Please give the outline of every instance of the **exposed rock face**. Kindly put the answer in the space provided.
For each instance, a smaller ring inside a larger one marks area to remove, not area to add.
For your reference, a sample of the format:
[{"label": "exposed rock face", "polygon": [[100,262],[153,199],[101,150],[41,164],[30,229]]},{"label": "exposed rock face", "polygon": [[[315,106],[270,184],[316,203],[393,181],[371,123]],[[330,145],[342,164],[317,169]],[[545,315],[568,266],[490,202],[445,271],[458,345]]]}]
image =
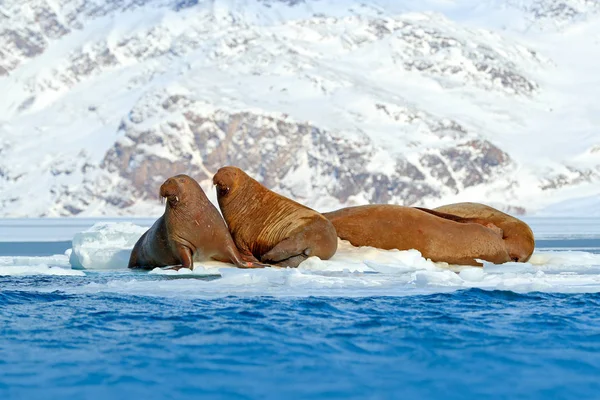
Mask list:
[{"label": "exposed rock face", "polygon": [[[296,122],[279,114],[265,115],[248,112],[225,112],[181,95],[165,95],[160,106],[148,113],[146,99],[140,102],[139,108],[134,108],[120,127],[123,135],[107,153],[99,168],[110,174],[118,174],[120,179],[113,191],[126,182],[130,198],[117,199],[105,197],[106,188],[101,178],[86,185],[85,193],[103,197],[105,201],[122,208],[134,204],[134,199],[156,199],[156,189],[168,177],[181,172],[188,173],[200,181],[210,180],[218,168],[225,165],[235,165],[245,170],[268,187],[313,205],[325,198],[344,205],[355,199],[376,203],[393,203],[413,205],[429,197],[438,198],[449,191],[456,192],[464,188],[488,182],[512,164],[509,156],[489,141],[474,138],[466,130],[453,121],[431,122],[431,133],[442,137],[450,135],[459,140],[432,152],[425,151],[417,163],[412,163],[400,154],[390,160],[384,171],[375,171],[368,166],[382,151],[366,136],[360,139],[350,140],[342,134],[321,129],[309,123]],[[147,119],[162,121],[154,125],[147,126]],[[443,186],[431,183],[443,181]]]},{"label": "exposed rock face", "polygon": [[556,23],[563,24],[577,18],[582,18],[591,13],[596,13],[600,11],[600,3],[594,0],[509,0],[507,3],[527,11],[534,19],[541,20],[551,20]]}]

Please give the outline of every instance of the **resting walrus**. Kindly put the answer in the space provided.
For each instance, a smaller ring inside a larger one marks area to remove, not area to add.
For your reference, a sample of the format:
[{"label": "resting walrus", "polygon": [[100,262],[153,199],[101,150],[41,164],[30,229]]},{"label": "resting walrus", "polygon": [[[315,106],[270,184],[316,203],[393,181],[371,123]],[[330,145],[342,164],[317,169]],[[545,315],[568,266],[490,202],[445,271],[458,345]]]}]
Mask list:
[{"label": "resting walrus", "polygon": [[160,196],[167,199],[165,213],[140,238],[135,245],[131,254],[129,262],[129,268],[140,268],[151,269],[155,267],[174,266],[179,266],[192,269],[194,260],[198,261],[212,259],[225,262],[230,262],[241,268],[258,268],[267,266],[250,261],[244,261],[235,245],[226,225],[215,206],[209,201],[202,189],[196,181],[187,175],[178,175],[166,180],[160,188]]},{"label": "resting walrus", "polygon": [[263,262],[280,266],[296,267],[309,256],[316,256],[327,260],[337,251],[337,235],[331,223],[318,212],[271,191],[249,176],[239,168],[229,166],[219,169],[213,178],[213,182],[216,186],[219,206],[235,242],[240,251],[248,256],[252,256]]},{"label": "resting walrus", "polygon": [[394,205],[367,205],[347,208],[322,214],[333,223],[339,237],[355,246],[369,246],[388,250],[392,249],[405,250],[414,249],[419,250],[424,257],[436,262],[446,262],[450,264],[482,266],[475,259],[484,260],[498,264],[510,261],[506,246],[497,230],[488,228],[478,223],[461,223],[438,217],[426,212],[413,208]]},{"label": "resting walrus", "polygon": [[469,221],[479,223],[490,223],[495,225],[503,231],[503,238],[512,261],[522,262],[526,262],[530,259],[535,247],[534,235],[531,229],[525,222],[484,204],[466,202],[446,205],[431,210],[420,208],[419,209],[432,213],[441,217],[456,220],[454,217],[458,217],[463,218],[462,221]]}]

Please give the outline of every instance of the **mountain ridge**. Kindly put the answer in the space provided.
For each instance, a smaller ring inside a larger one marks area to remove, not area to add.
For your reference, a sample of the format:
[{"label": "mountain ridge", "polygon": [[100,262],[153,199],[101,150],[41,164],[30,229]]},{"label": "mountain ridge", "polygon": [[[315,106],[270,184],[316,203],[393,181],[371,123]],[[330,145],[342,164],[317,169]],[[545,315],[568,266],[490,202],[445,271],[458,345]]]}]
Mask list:
[{"label": "mountain ridge", "polygon": [[[42,0],[23,6],[15,1],[5,1],[0,8],[11,25],[0,32],[0,90],[11,95],[0,100],[0,201],[3,217],[39,216],[152,215],[160,212],[155,189],[170,173],[192,173],[210,193],[210,175],[221,165],[236,164],[273,189],[323,211],[342,206],[374,202],[432,206],[453,201],[483,201],[514,213],[536,213],[555,203],[599,194],[600,156],[592,99],[593,85],[598,83],[591,72],[600,59],[599,32],[590,21],[597,19],[597,2],[583,1],[464,1],[442,8],[431,3],[353,2],[337,7],[333,1],[59,1],[50,3]],[[506,9],[530,24],[524,32],[519,19],[503,20]],[[567,46],[569,36],[586,39],[580,46]],[[595,55],[590,63],[582,63],[584,53]],[[563,144],[565,131],[572,139]]]}]

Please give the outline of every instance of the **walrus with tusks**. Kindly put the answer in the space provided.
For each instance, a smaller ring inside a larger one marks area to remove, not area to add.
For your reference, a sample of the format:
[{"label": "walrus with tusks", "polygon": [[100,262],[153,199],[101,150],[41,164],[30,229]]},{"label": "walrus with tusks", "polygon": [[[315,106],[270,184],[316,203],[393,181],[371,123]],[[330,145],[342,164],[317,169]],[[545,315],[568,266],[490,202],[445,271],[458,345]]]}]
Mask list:
[{"label": "walrus with tusks", "polygon": [[269,190],[237,167],[228,166],[219,169],[212,179],[216,186],[218,202],[223,215],[239,251],[248,256],[254,257],[262,262],[284,267],[296,267],[309,256],[316,256],[327,260],[337,251],[337,236],[333,225],[319,213],[294,201]]},{"label": "walrus with tusks", "polygon": [[167,179],[160,188],[160,197],[166,200],[165,213],[140,238],[135,245],[131,254],[129,262],[129,268],[138,268],[151,269],[157,267],[171,266],[193,269],[193,261],[199,261],[211,259],[235,264],[238,268],[260,268],[266,265],[243,259],[235,245],[226,225],[215,206],[209,201],[201,187],[193,178],[182,174]]},{"label": "walrus with tusks", "polygon": [[534,235],[530,227],[524,222],[519,219],[484,204],[479,203],[465,202],[446,205],[431,210],[422,208],[417,208],[443,218],[454,220],[460,222],[474,222],[486,225],[492,224],[501,229],[504,241],[512,261],[521,262],[526,262],[530,259],[535,247],[535,242]]},{"label": "walrus with tusks", "polygon": [[422,256],[436,262],[446,262],[450,264],[481,266],[477,259],[485,260],[497,264],[508,262],[510,258],[500,232],[496,229],[491,229],[479,223],[458,222],[436,216],[424,211],[414,208],[395,205],[366,205],[346,208],[322,214],[334,224],[339,237],[355,246],[369,246],[387,250],[395,249],[402,250],[416,249],[421,252]]}]

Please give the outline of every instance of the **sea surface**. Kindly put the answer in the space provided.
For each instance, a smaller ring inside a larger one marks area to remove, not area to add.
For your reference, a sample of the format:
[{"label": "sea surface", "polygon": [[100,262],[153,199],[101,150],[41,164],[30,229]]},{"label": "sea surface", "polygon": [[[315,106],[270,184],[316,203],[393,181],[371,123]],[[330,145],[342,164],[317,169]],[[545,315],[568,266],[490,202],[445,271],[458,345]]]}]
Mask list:
[{"label": "sea surface", "polygon": [[[461,399],[465,398],[588,399],[600,397],[600,233],[594,228],[576,230],[568,219],[531,223],[539,235],[535,264],[454,271],[422,265],[421,261],[400,261],[392,265],[388,255],[348,253],[348,259],[376,259],[364,270],[337,268],[336,264],[316,264],[296,270],[245,271],[223,268],[200,274],[169,274],[128,271],[124,268],[72,270],[65,252],[72,243],[43,224],[16,241],[0,242],[0,399],[235,399],[336,398],[374,399],[423,398]],[[27,241],[27,236],[45,240]]]}]

